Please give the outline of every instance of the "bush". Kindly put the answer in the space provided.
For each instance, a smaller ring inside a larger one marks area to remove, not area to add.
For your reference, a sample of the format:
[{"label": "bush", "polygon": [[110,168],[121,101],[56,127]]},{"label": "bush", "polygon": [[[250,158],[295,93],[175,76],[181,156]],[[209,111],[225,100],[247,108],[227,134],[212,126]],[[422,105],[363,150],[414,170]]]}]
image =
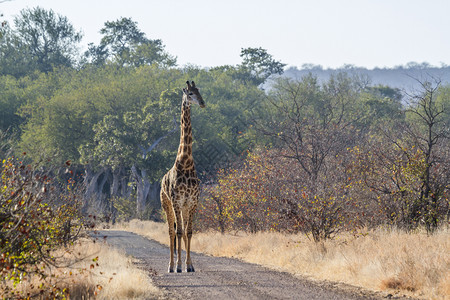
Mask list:
[{"label": "bush", "polygon": [[[0,271],[1,278],[0,287],[8,297],[29,297],[34,295],[21,295],[15,288],[19,282],[33,278],[40,282],[39,289],[41,293],[45,291],[52,280],[47,272],[49,268],[57,266],[63,262],[62,257],[55,256],[55,251],[65,246],[71,245],[79,236],[82,228],[82,222],[79,212],[78,196],[73,179],[69,179],[66,184],[61,185],[52,180],[48,173],[26,164],[10,156],[2,161],[0,184]],[[57,297],[65,295],[69,292],[62,287],[50,289],[49,297]]]},{"label": "bush", "polygon": [[313,183],[308,181],[305,171],[275,150],[259,150],[249,154],[242,168],[219,172],[217,184],[205,187],[202,196],[198,211],[197,226],[198,230],[217,229],[223,232],[231,230],[242,230],[252,232],[273,230],[277,231],[300,232],[310,234],[315,241],[330,238],[342,230],[353,230],[363,225],[363,206],[351,192],[353,182],[342,165],[342,160],[335,160],[336,164],[330,165],[326,176],[320,177]]},{"label": "bush", "polygon": [[[377,206],[377,218],[372,221],[373,225],[387,224],[408,231],[414,230],[420,226],[424,226],[428,230],[437,228],[437,225],[442,224],[449,212],[449,163],[448,154],[441,156],[439,162],[431,166],[427,164],[424,152],[414,145],[409,145],[405,142],[390,143],[382,140],[373,140],[363,148],[355,147],[351,149],[354,159],[353,173],[359,180],[360,194]],[[429,173],[430,188],[429,197],[424,196],[425,179],[427,172]]]}]

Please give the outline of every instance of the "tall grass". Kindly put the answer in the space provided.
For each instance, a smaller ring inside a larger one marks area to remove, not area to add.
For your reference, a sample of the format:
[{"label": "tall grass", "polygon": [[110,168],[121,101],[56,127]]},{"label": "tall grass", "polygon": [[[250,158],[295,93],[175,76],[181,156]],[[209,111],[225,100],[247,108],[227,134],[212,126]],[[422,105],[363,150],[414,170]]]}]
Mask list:
[{"label": "tall grass", "polygon": [[[55,253],[55,255],[67,255],[66,259],[67,263],[74,262],[66,267],[54,268],[48,271],[49,277],[53,278],[54,285],[68,289],[68,299],[154,299],[162,297],[162,292],[153,284],[151,280],[144,271],[137,268],[129,257],[103,243],[95,243],[90,240],[84,240],[76,243],[71,254],[65,253]],[[31,280],[25,280],[16,288],[22,291],[24,295],[39,295],[39,289],[37,284]],[[52,298],[47,295],[50,291],[44,291],[43,298]]]},{"label": "tall grass", "polygon": [[[450,299],[450,236],[447,229],[430,236],[423,232],[410,234],[399,231],[378,229],[362,235],[342,235],[337,239],[316,243],[302,235],[289,235],[273,232],[265,232],[254,234],[222,234],[214,232],[194,234],[191,250],[217,256],[235,257],[245,261],[260,264],[275,269],[318,280],[327,280],[345,283],[377,291],[384,291],[391,294],[401,294],[430,299]],[[168,240],[167,224],[134,220],[126,224],[122,224],[123,228],[167,244]]]}]

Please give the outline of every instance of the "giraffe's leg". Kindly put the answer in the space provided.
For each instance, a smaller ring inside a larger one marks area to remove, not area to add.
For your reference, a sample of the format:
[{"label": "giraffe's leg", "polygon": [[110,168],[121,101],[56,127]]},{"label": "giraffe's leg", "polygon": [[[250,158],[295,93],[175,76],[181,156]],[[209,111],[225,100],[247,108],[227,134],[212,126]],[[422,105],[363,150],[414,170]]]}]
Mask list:
[{"label": "giraffe's leg", "polygon": [[193,217],[195,210],[195,208],[189,212],[189,216],[187,224],[186,233],[187,238],[186,249],[186,272],[195,272],[195,270],[193,266],[190,254],[190,249],[192,234],[192,223]]},{"label": "giraffe's leg", "polygon": [[170,200],[169,200],[167,196],[162,192],[161,195],[163,207],[165,211],[168,224],[169,233],[170,247],[170,259],[168,271],[170,273],[174,272],[174,265],[175,237],[176,237],[175,232],[175,218],[172,207],[168,204]]},{"label": "giraffe's leg", "polygon": [[189,215],[187,210],[185,208],[182,212],[183,222],[183,234],[182,236],[184,241],[185,249],[187,249],[187,226],[189,218]]},{"label": "giraffe's leg", "polygon": [[175,243],[176,236],[174,223],[175,223],[174,217],[172,212],[172,215],[169,222],[169,220],[168,219],[170,246],[170,259],[168,272],[173,273],[174,271],[174,255],[176,247],[176,241]]},{"label": "giraffe's leg", "polygon": [[177,240],[178,244],[177,265],[177,273],[178,273],[182,272],[182,268],[181,253],[182,249],[181,244],[181,240],[183,233],[183,228],[181,212],[179,208],[175,208],[176,229]]}]

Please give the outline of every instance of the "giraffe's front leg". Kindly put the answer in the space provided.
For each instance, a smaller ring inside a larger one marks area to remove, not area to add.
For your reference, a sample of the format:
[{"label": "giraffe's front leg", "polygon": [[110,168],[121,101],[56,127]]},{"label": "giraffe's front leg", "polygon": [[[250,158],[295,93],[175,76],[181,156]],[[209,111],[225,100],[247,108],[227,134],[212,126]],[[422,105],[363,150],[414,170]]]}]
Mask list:
[{"label": "giraffe's front leg", "polygon": [[190,249],[192,234],[192,220],[195,209],[191,211],[189,215],[189,218],[186,230],[187,239],[186,244],[186,272],[195,272],[192,262],[190,254]]},{"label": "giraffe's front leg", "polygon": [[181,241],[183,229],[182,219],[181,217],[181,213],[179,210],[175,210],[176,224],[176,234],[178,243],[177,264],[177,273],[181,273],[182,272],[182,268],[181,253],[182,252]]},{"label": "giraffe's front leg", "polygon": [[169,230],[170,248],[170,260],[169,265],[168,272],[173,273],[174,271],[174,262],[175,242],[175,237],[176,237],[174,225],[174,220],[173,216],[171,222],[170,219],[168,221]]},{"label": "giraffe's front leg", "polygon": [[176,249],[176,239],[175,222],[173,221],[171,225],[169,222],[169,237],[170,241],[169,246],[170,244],[170,259],[168,271],[169,273],[173,273],[174,271],[174,257]]},{"label": "giraffe's front leg", "polygon": [[192,231],[187,237],[187,245],[186,267],[186,272],[195,272],[195,270],[193,266],[190,254],[190,246],[192,235]]}]

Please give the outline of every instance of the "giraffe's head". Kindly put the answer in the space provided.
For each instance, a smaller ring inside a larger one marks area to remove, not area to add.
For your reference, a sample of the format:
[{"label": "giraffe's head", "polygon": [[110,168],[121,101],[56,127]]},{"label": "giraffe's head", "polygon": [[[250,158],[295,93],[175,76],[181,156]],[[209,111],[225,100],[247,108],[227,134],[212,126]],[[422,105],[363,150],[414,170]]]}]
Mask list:
[{"label": "giraffe's head", "polygon": [[200,107],[204,108],[205,107],[205,103],[200,94],[198,89],[195,86],[195,85],[194,81],[189,82],[188,80],[187,83],[187,88],[183,88],[183,100],[190,104],[193,103],[200,105]]}]

